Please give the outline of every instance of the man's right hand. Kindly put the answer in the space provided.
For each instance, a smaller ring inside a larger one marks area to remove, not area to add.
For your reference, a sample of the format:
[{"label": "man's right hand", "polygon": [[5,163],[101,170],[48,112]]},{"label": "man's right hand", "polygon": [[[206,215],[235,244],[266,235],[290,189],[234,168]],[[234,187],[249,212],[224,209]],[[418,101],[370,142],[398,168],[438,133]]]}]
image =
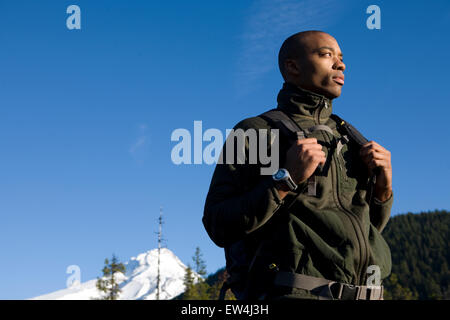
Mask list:
[{"label": "man's right hand", "polygon": [[[292,178],[297,185],[307,180],[315,171],[318,165],[324,165],[326,161],[326,157],[325,153],[322,149],[322,145],[318,143],[316,138],[308,138],[299,140],[288,149],[286,157],[286,162],[284,167],[288,170]],[[283,188],[277,188],[280,196],[283,199],[288,192]]]}]

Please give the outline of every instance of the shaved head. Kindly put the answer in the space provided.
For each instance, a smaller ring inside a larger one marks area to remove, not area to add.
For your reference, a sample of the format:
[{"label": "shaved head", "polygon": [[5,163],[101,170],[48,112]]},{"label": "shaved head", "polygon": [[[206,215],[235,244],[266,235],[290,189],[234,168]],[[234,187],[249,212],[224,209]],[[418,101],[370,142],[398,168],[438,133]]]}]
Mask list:
[{"label": "shaved head", "polygon": [[323,31],[310,30],[312,31],[307,31],[299,32],[287,38],[283,43],[280,49],[278,57],[278,62],[280,71],[284,79],[286,80],[284,62],[288,59],[298,60],[302,58],[305,54],[308,46],[308,40],[312,36],[321,34],[331,36]]},{"label": "shaved head", "polygon": [[278,59],[279,69],[284,80],[303,88],[326,96],[332,99],[340,95],[344,79],[343,71],[345,70],[345,66],[340,48],[335,38],[325,32],[313,30],[300,32],[290,36],[283,43],[279,52]]}]

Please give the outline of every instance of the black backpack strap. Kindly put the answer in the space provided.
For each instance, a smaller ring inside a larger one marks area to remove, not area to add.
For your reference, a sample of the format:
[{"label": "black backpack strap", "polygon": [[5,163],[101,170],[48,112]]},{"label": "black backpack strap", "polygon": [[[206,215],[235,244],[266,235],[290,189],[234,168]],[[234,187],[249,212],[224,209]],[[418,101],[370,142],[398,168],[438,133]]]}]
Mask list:
[{"label": "black backpack strap", "polygon": [[276,128],[277,128],[286,136],[291,140],[295,140],[302,139],[306,138],[304,130],[300,128],[296,122],[290,118],[287,114],[280,110],[275,108],[264,113],[258,116],[264,119],[270,123]]},{"label": "black backpack strap", "polygon": [[[338,116],[334,114],[330,115],[336,122],[337,126],[341,128],[351,139],[361,147],[370,141],[362,135],[355,127]],[[370,205],[373,197],[373,188],[376,181],[376,176],[380,169],[378,167],[374,169],[373,174],[369,179],[370,185],[369,183],[369,188],[367,197],[367,201]]]},{"label": "black backpack strap", "polygon": [[[292,140],[302,139],[307,137],[307,135],[320,130],[325,131],[336,138],[336,136],[330,127],[326,125],[322,124],[315,125],[309,128],[302,128],[286,113],[279,109],[272,109],[258,116],[263,118],[274,126],[282,131],[282,133],[289,137]],[[356,134],[354,135],[359,134],[361,142],[364,138],[355,128],[348,124]],[[339,121],[346,123],[341,119],[339,118]]]},{"label": "black backpack strap", "polygon": [[[307,138],[306,137],[306,133],[310,133],[316,129],[323,130],[323,128],[312,128],[304,130],[291,118],[287,114],[281,110],[275,108],[264,113],[258,116],[269,122],[273,126],[279,129],[282,134],[287,137],[291,142]],[[316,188],[317,184],[316,179],[314,174],[308,180],[308,195],[312,196],[316,196]],[[316,170],[320,171],[321,167]],[[295,201],[292,199],[291,204]]]},{"label": "black backpack strap", "polygon": [[329,116],[335,120],[338,127],[342,128],[345,133],[355,142],[361,147],[369,142],[355,127],[338,116],[334,114],[333,114]]}]

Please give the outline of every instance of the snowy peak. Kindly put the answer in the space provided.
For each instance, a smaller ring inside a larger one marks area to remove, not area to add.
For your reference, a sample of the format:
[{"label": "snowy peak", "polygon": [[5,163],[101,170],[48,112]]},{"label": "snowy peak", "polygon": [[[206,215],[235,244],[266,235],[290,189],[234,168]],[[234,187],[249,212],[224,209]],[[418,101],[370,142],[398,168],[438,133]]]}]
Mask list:
[{"label": "snowy peak", "polygon": [[[154,249],[133,257],[127,262],[124,263],[126,270],[125,274],[117,273],[117,279],[121,292],[118,299],[125,300],[151,300],[156,299],[157,289],[156,291],[158,268],[158,249]],[[173,252],[166,248],[161,248],[159,266],[160,264],[160,299],[171,299],[184,292],[184,286],[183,282],[185,274],[186,267],[181,261]],[[39,300],[80,300],[97,299],[101,297],[100,293],[96,287],[96,279],[72,287],[44,295],[33,298]]]},{"label": "snowy peak", "polygon": [[[148,299],[156,299],[156,291],[158,268],[158,248],[131,258],[125,265],[126,271],[125,275],[127,279],[121,285],[122,292],[120,298],[125,300]],[[170,299],[178,295],[184,291],[184,286],[183,281],[185,273],[186,267],[176,255],[168,249],[162,247],[160,257],[160,299]]]}]

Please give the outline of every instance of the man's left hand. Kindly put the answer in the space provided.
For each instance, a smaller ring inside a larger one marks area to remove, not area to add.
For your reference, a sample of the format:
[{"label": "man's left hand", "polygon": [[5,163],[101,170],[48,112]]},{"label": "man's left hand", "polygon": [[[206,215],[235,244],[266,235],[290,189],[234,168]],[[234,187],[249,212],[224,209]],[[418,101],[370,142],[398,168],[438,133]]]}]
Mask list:
[{"label": "man's left hand", "polygon": [[376,175],[376,181],[374,191],[374,195],[379,201],[383,202],[387,200],[391,197],[392,191],[392,176],[391,157],[391,153],[380,145],[373,141],[368,142],[368,143],[361,147],[360,154],[363,162],[365,163],[369,170],[370,175],[374,172],[375,168],[380,167],[375,171]]}]

